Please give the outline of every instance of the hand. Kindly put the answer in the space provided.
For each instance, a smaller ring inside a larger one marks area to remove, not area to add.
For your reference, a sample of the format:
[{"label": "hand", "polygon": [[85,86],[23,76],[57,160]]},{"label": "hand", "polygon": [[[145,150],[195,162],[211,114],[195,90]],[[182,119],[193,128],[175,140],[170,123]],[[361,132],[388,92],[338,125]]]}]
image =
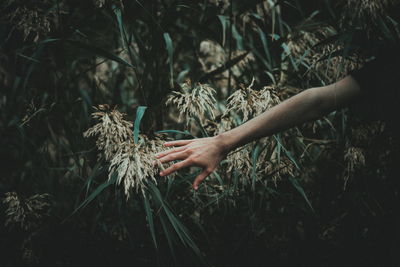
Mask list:
[{"label": "hand", "polygon": [[179,162],[174,164],[160,173],[161,176],[168,175],[184,167],[195,166],[201,167],[203,170],[195,179],[193,183],[193,188],[197,191],[199,183],[215,170],[221,160],[226,157],[227,153],[225,146],[218,136],[211,137],[188,140],[178,140],[164,143],[164,146],[169,147],[174,146],[174,148],[156,154],[156,158],[162,163],[167,163],[176,160],[182,160]]}]

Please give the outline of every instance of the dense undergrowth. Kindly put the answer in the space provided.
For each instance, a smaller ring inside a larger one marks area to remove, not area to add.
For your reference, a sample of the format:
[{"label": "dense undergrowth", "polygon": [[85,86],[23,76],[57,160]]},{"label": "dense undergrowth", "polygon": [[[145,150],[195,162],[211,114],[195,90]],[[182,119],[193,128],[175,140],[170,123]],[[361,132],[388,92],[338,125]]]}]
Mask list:
[{"label": "dense undergrowth", "polygon": [[195,193],[190,185],[199,170],[194,168],[179,172],[174,177],[162,178],[157,175],[160,166],[153,166],[152,158],[166,140],[212,136],[237,126],[302,90],[332,83],[363,64],[379,44],[399,39],[397,19],[389,12],[394,1],[343,1],[213,0],[197,1],[175,0],[131,1],[104,0],[100,1],[50,0],[40,1],[8,0],[1,3],[0,79],[2,84],[0,98],[1,160],[0,193],[2,198],[0,236],[1,266],[186,266],[274,266],[278,265],[323,266],[365,265],[392,261],[396,255],[398,188],[391,175],[395,161],[396,140],[389,135],[384,123],[367,121],[346,109],[336,111],[324,118],[254,142],[229,154],[219,167]]}]

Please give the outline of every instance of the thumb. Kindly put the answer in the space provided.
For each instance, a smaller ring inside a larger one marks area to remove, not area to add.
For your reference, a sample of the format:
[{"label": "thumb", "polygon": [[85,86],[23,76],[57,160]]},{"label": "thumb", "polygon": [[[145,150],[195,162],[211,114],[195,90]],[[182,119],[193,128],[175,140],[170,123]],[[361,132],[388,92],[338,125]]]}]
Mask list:
[{"label": "thumb", "polygon": [[196,190],[198,189],[198,185],[208,176],[211,172],[206,169],[196,177],[193,183],[193,187],[195,191]]}]

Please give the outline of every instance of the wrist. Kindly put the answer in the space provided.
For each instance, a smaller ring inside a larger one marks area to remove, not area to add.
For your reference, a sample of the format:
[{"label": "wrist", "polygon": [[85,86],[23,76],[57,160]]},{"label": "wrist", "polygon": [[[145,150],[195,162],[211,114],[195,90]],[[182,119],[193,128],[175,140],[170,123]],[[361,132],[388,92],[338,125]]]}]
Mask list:
[{"label": "wrist", "polygon": [[229,133],[229,130],[228,132],[224,132],[217,135],[216,138],[218,144],[221,145],[221,148],[225,154],[229,153],[232,150],[236,148],[236,142],[232,134]]}]

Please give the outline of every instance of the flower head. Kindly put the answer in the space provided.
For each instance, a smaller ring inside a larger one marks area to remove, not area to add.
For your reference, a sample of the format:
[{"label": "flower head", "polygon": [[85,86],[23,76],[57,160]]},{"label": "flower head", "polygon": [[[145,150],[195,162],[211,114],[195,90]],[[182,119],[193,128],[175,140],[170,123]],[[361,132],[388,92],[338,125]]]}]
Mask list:
[{"label": "flower head", "polygon": [[[123,184],[126,196],[129,197],[132,190],[144,192],[148,180],[156,182],[155,178],[158,173],[158,168],[153,165],[155,154],[163,150],[163,143],[162,136],[155,136],[155,138],[151,139],[141,133],[136,144],[133,139],[132,123],[123,119],[123,114],[115,109],[110,109],[109,105],[100,105],[92,115],[92,117],[98,120],[98,123],[89,129],[84,134],[85,137],[97,137],[96,146],[100,152],[99,155],[103,155],[105,159],[109,164],[109,179],[116,175],[117,184]],[[158,166],[162,169],[163,167],[160,163]]]},{"label": "flower head", "polygon": [[249,120],[249,119],[258,115],[270,108],[279,103],[281,101],[277,95],[274,87],[265,87],[261,90],[257,91],[252,88],[254,82],[254,78],[252,82],[248,87],[243,86],[238,90],[233,93],[228,99],[225,113],[226,117],[230,112],[242,113],[242,122]]},{"label": "flower head", "polygon": [[193,86],[190,81],[188,81],[181,85],[183,92],[173,91],[171,95],[168,98],[166,104],[174,104],[177,108],[179,112],[179,119],[181,120],[184,118],[188,125],[192,117],[193,118],[197,118],[203,122],[208,117],[214,120],[216,107],[217,102],[214,96],[216,91],[210,86],[198,83]]}]

